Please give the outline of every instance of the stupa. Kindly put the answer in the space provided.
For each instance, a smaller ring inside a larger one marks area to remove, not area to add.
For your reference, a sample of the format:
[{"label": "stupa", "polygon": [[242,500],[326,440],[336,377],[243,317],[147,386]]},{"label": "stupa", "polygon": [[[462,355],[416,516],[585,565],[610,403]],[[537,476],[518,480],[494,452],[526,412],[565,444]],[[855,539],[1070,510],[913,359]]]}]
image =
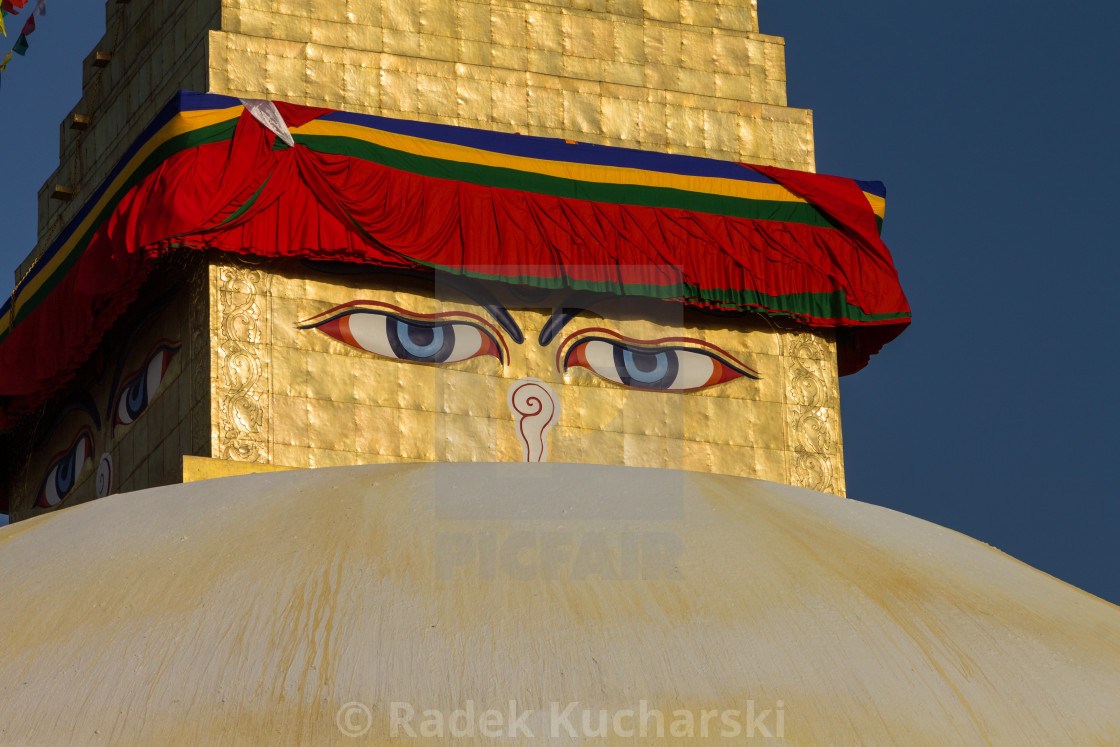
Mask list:
[{"label": "stupa", "polygon": [[908,324],[910,310],[879,232],[885,208],[883,185],[814,173],[811,112],[786,106],[783,40],[760,33],[755,3],[678,0],[196,2],[129,1],[107,3],[107,35],[86,60],[83,98],[62,126],[61,166],[40,192],[40,239],[0,316],[5,499],[15,525],[0,531],[0,626],[9,645],[0,661],[1,741],[17,743],[380,743],[393,739],[479,742],[768,740],[791,744],[1108,743],[1119,735],[1120,610],[955,533],[846,498],[837,378],[857,371]]}]

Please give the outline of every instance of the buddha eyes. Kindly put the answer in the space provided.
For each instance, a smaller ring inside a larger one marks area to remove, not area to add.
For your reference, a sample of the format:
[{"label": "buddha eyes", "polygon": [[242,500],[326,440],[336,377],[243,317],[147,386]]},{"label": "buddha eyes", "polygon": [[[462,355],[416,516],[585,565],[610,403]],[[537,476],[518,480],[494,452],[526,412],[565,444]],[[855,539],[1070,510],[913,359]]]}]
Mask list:
[{"label": "buddha eyes", "polygon": [[83,472],[86,465],[92,462],[92,434],[88,428],[84,428],[78,435],[73,443],[58,457],[50,465],[36,500],[36,506],[42,508],[52,508],[62,503],[74,487]]},{"label": "buddha eyes", "polygon": [[[425,363],[454,363],[482,356],[495,357],[504,365],[510,357],[499,332],[482,317],[463,312],[422,315],[376,301],[355,301],[332,309],[297,325],[298,329],[314,329],[349,346],[386,358]],[[679,337],[645,341],[627,338],[605,328],[590,328],[571,333],[557,348],[556,366],[563,373],[573,366],[585,368],[603,379],[627,387],[657,391],[694,391],[740,378],[760,379],[758,373],[718,347],[697,339]]]},{"label": "buddha eyes", "polygon": [[144,366],[125,380],[115,408],[114,425],[124,425],[131,424],[145,411],[159,389],[169,366],[172,360],[180,349],[180,345],[166,341],[161,341],[150,354]]},{"label": "buddha eyes", "polygon": [[[581,337],[568,347],[568,342],[582,333],[576,333],[567,339],[560,349],[563,372],[573,366],[586,368],[602,378],[624,386],[657,391],[685,391],[702,389],[742,377],[758,379],[758,374],[725,353],[698,340],[674,339],[645,342],[618,337],[596,336]],[[695,345],[664,345],[659,343],[692,341]]]},{"label": "buddha eyes", "polygon": [[303,329],[312,328],[350,346],[387,358],[426,363],[454,363],[482,356],[491,356],[504,363],[505,357],[497,336],[485,321],[471,314],[452,313],[433,315],[415,315],[387,305],[377,304],[380,308],[340,307],[325,314],[326,319],[299,325]]},{"label": "buddha eyes", "polygon": [[[177,342],[162,340],[151,349],[142,367],[125,377],[111,404],[112,426],[131,424],[146,410],[163,383],[170,364],[181,347]],[[49,509],[62,504],[69,496],[92,460],[94,444],[94,431],[87,425],[81,429],[71,444],[51,460],[35,500],[35,507]],[[94,410],[78,407],[86,412],[100,431],[101,419]]]}]

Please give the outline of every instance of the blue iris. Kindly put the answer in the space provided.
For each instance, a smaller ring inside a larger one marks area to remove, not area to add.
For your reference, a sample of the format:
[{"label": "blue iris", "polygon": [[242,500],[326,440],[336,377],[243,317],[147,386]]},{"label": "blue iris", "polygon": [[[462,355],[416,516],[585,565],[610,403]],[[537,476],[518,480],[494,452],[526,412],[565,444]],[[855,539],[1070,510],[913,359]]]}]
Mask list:
[{"label": "blue iris", "polygon": [[430,358],[442,348],[444,341],[444,329],[440,327],[434,327],[411,325],[402,320],[396,320],[396,334],[404,349],[410,354],[419,358]]},{"label": "blue iris", "polygon": [[[40,489],[36,505],[41,508],[51,508],[64,501],[74,487],[84,465],[91,446],[88,436],[82,435],[66,454],[52,463]],[[83,451],[83,459],[79,461],[79,450]]]},{"label": "blue iris", "polygon": [[643,353],[636,354],[630,350],[623,349],[623,361],[626,375],[637,382],[648,384],[656,382],[664,378],[669,368],[668,357],[664,352],[655,354]]},{"label": "blue iris", "polygon": [[76,457],[77,445],[67,456],[62,459],[57,468],[55,475],[55,486],[56,492],[59,497],[65,497],[68,492],[73,488],[76,475]]},{"label": "blue iris", "polygon": [[130,419],[135,420],[143,412],[147,405],[147,369],[145,368],[126,392],[124,402],[126,411]]},{"label": "blue iris", "polygon": [[612,342],[614,349],[614,360],[616,370],[622,383],[628,386],[651,389],[669,389],[676,378],[679,366],[679,356],[675,350],[651,351],[631,348]]},{"label": "blue iris", "polygon": [[394,354],[401,359],[422,362],[442,362],[448,359],[455,349],[455,338],[453,325],[446,323],[424,323],[386,316],[387,337]]}]

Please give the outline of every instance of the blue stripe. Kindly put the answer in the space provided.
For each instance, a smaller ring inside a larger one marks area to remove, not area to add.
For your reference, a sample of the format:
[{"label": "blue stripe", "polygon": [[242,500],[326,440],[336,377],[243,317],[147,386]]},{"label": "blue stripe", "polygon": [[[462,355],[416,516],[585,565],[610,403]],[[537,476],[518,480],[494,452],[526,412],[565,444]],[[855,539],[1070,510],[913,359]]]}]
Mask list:
[{"label": "blue stripe", "polygon": [[[179,103],[179,112],[194,111],[217,110],[241,106],[242,102],[238,98],[214,94],[202,94],[189,91],[179,91],[176,96]],[[175,98],[171,103],[175,104]]]},{"label": "blue stripe", "polygon": [[568,142],[562,139],[502,133],[448,125],[342,112],[334,112],[317,118],[321,120],[344,123],[397,134],[514,156],[534,159],[643,170],[678,175],[728,179],[768,184],[778,184],[773,180],[738,163],[683,155],[667,154],[620,147]]},{"label": "blue stripe", "polygon": [[855,182],[863,192],[885,199],[886,197],[886,188],[884,183],[877,181],[866,181],[854,180]]},{"label": "blue stripe", "polygon": [[[321,120],[348,124],[485,151],[526,158],[610,167],[635,169],[668,174],[769,184],[778,184],[774,180],[742,164],[691,156],[660,153],[627,148],[570,142],[555,138],[510,134],[449,125],[343,112],[333,112],[320,116]],[[225,109],[240,105],[240,99],[226,96],[179,91],[127,150],[112,171],[36,263],[34,271],[23,279],[0,308],[0,315],[11,310],[12,300],[23,285],[37,276],[55,256],[100,199],[111,184],[143,146],[170,121],[181,112]],[[878,181],[856,181],[862,191],[886,199],[886,187]]]}]

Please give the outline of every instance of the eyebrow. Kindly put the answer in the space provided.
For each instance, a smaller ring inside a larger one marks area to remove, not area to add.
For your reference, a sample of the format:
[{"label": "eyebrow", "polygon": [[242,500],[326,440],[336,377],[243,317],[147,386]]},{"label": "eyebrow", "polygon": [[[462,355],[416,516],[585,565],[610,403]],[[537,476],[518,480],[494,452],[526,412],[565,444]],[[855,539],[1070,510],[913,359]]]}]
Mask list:
[{"label": "eyebrow", "polygon": [[343,275],[394,275],[432,281],[446,285],[462,293],[491,315],[494,319],[510,336],[516,344],[522,344],[525,339],[524,334],[513,317],[488,289],[473,279],[435,271],[427,272],[406,268],[388,267],[376,265],[363,265],[350,262],[304,259],[303,264],[311,269],[328,274]]},{"label": "eyebrow", "polygon": [[567,298],[552,314],[542,327],[538,340],[541,347],[548,346],[569,322],[577,315],[606,300],[618,298],[615,294],[587,291],[577,291]]},{"label": "eyebrow", "polygon": [[[620,298],[618,294],[603,293],[588,291],[578,291],[567,298],[561,306],[557,308],[542,327],[539,337],[539,345],[544,346],[549,345],[568,323],[576,316],[603,301]],[[717,318],[740,318],[751,316],[749,311],[732,311],[703,307],[695,307],[695,310],[703,314]]]}]

